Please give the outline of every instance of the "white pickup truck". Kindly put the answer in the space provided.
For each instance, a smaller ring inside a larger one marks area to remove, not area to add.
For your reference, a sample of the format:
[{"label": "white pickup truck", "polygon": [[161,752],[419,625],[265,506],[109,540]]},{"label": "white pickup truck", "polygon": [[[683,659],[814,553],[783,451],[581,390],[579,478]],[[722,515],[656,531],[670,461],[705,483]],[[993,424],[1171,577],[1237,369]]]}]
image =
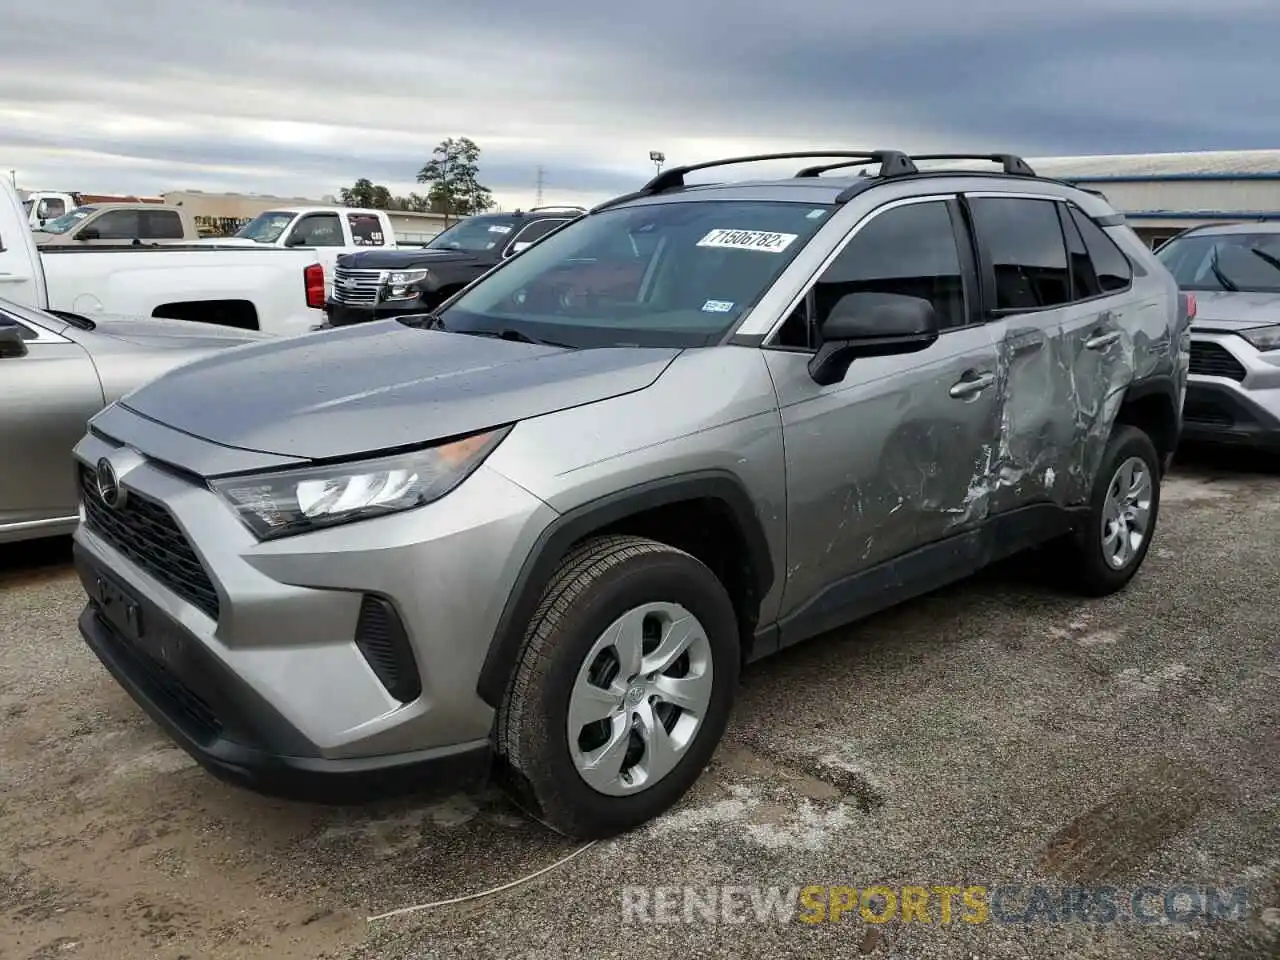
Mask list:
[{"label": "white pickup truck", "polygon": [[372,249],[395,249],[399,247],[392,222],[386,210],[342,207],[289,207],[269,210],[259,214],[229,238],[210,238],[200,242],[207,244],[280,247],[287,248],[314,247],[325,270],[327,294],[331,292],[332,279],[338,255]]},{"label": "white pickup truck", "polygon": [[195,245],[37,248],[25,211],[10,183],[0,178],[0,296],[33,308],[62,310],[85,315],[108,313],[210,322],[277,335],[303,334],[324,322],[325,272],[315,249],[252,249]]}]

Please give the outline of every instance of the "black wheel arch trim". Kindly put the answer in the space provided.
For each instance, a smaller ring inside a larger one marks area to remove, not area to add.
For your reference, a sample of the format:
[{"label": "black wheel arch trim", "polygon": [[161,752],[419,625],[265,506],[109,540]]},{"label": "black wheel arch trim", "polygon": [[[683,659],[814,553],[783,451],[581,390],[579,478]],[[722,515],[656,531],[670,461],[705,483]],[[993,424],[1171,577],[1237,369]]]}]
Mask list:
[{"label": "black wheel arch trim", "polygon": [[775,571],[764,526],[742,481],[728,470],[706,470],[671,476],[630,487],[586,503],[555,518],[539,536],[523,564],[505,604],[479,675],[476,688],[480,698],[496,710],[505,694],[507,683],[519,655],[527,624],[558,564],[572,544],[631,515],[689,500],[714,499],[727,505],[748,549],[758,598],[763,598],[773,586]]}]

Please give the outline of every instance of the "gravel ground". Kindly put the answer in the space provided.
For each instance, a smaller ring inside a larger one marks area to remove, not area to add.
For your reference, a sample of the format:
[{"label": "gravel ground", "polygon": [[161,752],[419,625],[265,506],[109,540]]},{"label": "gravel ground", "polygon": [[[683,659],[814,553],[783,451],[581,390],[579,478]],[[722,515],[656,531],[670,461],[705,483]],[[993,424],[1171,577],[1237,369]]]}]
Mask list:
[{"label": "gravel ground", "polygon": [[[575,850],[485,791],[432,803],[401,801],[357,809],[313,807],[264,799],[215,782],[166,741],[82,646],[74,628],[81,597],[60,542],[0,553],[0,958],[392,960],[396,958],[524,958],[869,956],[913,958],[1256,958],[1280,955],[1280,616],[1275,600],[1280,539],[1280,472],[1272,465],[1197,462],[1181,465],[1167,483],[1160,530],[1145,569],[1122,596],[1087,602],[1055,593],[1032,563],[1008,566],[746,670],[731,732],[708,771],[679,809],[642,830],[592,847],[561,868],[497,896],[373,922],[368,915],[495,887],[542,868]],[[1060,897],[1067,887],[1246,887],[1250,901],[1242,919],[1138,924],[1124,908],[1115,923],[985,921],[940,923],[935,899],[929,922],[870,924],[851,911],[838,923],[725,918],[667,923],[623,917],[624,890],[655,885],[689,887],[706,897],[715,886],[1023,886],[1006,901],[1020,911],[1035,884]]]}]

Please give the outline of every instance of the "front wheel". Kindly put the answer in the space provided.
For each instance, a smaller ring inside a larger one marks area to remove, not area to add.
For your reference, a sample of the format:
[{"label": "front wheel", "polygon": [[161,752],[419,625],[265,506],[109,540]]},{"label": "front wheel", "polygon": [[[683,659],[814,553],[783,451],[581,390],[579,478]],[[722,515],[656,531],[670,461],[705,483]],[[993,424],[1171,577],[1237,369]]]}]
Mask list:
[{"label": "front wheel", "polygon": [[522,654],[498,717],[498,746],[516,777],[516,799],[541,821],[563,834],[586,839],[619,833],[656,817],[678,801],[702,772],[725,730],[739,671],[736,613],[723,585],[705,565],[684,551],[644,538],[611,536],[588,541],[563,559],[529,625]]},{"label": "front wheel", "polygon": [[1123,425],[1115,429],[1104,452],[1091,494],[1088,513],[1081,527],[1071,540],[1064,561],[1069,565],[1070,579],[1081,592],[1090,596],[1103,596],[1122,590],[1137,572],[1144,560],[1155,532],[1160,502],[1160,459],[1152,441],[1145,432],[1133,426]]}]

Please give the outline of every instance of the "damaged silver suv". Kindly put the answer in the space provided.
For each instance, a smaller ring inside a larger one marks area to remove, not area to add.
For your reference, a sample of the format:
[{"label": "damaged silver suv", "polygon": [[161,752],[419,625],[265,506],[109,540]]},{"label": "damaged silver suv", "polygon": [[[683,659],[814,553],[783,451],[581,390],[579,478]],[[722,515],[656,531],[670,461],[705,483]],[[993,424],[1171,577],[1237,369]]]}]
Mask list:
[{"label": "damaged silver suv", "polygon": [[[114,676],[171,736],[213,773],[261,791],[325,802],[461,785],[495,775],[532,814],[562,833],[590,838],[628,829],[669,809],[701,773],[724,731],[742,664],[956,580],[1027,547],[1058,550],[1062,576],[1094,596],[1122,589],[1142,564],[1156,528],[1161,480],[1178,438],[1188,365],[1187,308],[1172,278],[1102,197],[1036,175],[1016,156],[992,155],[1000,171],[920,168],[955,158],[884,152],[756,156],[675,169],[555,230],[444,303],[439,311],[236,348],[169,373],[97,414],[76,450],[83,499],[76,560],[89,599],[79,623],[84,638]],[[798,157],[824,161],[783,179],[692,185],[684,179],[697,169]]]}]

